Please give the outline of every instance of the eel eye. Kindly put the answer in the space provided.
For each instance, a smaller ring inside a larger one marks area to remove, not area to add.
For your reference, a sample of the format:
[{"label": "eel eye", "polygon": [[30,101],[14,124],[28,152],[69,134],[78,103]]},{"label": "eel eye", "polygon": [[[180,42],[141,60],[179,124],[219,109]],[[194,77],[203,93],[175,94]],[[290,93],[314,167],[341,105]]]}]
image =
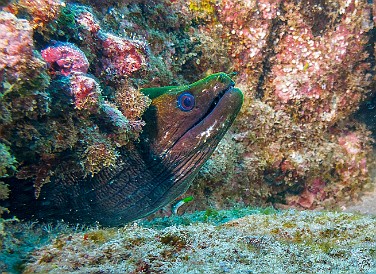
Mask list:
[{"label": "eel eye", "polygon": [[188,111],[192,110],[195,105],[195,99],[193,95],[189,93],[185,92],[186,93],[183,93],[178,97],[177,102],[179,108],[184,111]]}]

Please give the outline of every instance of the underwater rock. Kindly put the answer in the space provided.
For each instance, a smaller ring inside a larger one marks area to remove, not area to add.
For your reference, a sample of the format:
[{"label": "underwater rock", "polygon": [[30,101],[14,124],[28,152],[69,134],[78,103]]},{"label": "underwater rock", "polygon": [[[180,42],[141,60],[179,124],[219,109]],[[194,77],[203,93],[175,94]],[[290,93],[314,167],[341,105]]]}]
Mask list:
[{"label": "underwater rock", "polygon": [[19,19],[12,14],[0,10],[0,79],[3,83],[1,90],[3,89],[5,83],[12,84],[25,81],[23,78],[31,74],[30,70],[39,66],[40,61],[34,57],[33,50],[33,36],[32,29],[28,21],[23,19]]},{"label": "underwater rock", "polygon": [[[350,118],[363,100],[372,94],[374,65],[372,51],[373,45],[372,34],[374,25],[370,14],[372,6],[365,1],[336,1],[321,3],[309,1],[221,1],[217,3],[207,2],[215,8],[218,16],[200,24],[200,31],[209,36],[212,29],[222,33],[216,42],[227,48],[233,67],[239,70],[238,81],[245,94],[245,102],[233,128],[232,148],[221,151],[222,155],[214,154],[207,168],[213,168],[212,177],[202,173],[187,194],[198,198],[187,207],[189,211],[215,205],[221,208],[235,204],[286,204],[303,208],[340,207],[343,203],[358,200],[363,193],[369,191],[375,183],[372,171],[375,159],[373,154],[371,132],[362,124]],[[223,158],[231,159],[235,156],[232,176],[228,177],[214,171],[223,165]],[[343,134],[357,137],[358,154],[351,154],[349,145],[344,145]],[[210,28],[219,24],[224,28]],[[205,3],[202,1],[190,1],[196,3]]]},{"label": "underwater rock", "polygon": [[314,36],[312,29],[302,12],[303,8],[297,8],[290,4],[285,4],[284,8],[285,12],[286,29],[281,29],[284,33],[274,50],[276,54],[270,61],[271,71],[265,82],[265,96],[263,100],[268,102],[277,110],[281,109],[290,114],[295,119],[299,119],[307,123],[312,123],[321,121],[326,124],[332,124],[339,119],[342,119],[353,112],[369,91],[371,76],[369,72],[371,64],[365,60],[368,56],[365,47],[369,39],[366,34],[373,28],[373,24],[368,19],[370,15],[370,9],[367,5],[359,3],[343,7],[343,15],[337,24],[330,25],[319,36]]},{"label": "underwater rock", "polygon": [[31,18],[30,23],[34,29],[41,28],[45,27],[48,23],[57,18],[61,8],[64,6],[64,2],[57,0],[19,0],[14,2],[7,8],[17,15],[19,13],[27,13]]},{"label": "underwater rock", "polygon": [[[159,219],[139,225],[135,224],[118,229],[91,229],[77,233],[60,234],[49,244],[34,251],[30,260],[26,264],[24,273],[46,272],[51,273],[89,273],[94,272],[135,273],[147,272],[170,273],[195,273],[199,272],[212,273],[239,273],[243,272],[262,273],[279,273],[282,268],[285,273],[322,273],[330,271],[348,273],[371,273],[376,271],[376,260],[374,252],[376,247],[376,220],[370,217],[346,213],[321,212],[253,210],[248,216],[223,223],[221,219],[237,215],[235,211],[199,212],[170,220],[176,225],[154,229],[169,219]],[[200,217],[208,217],[205,224]],[[190,225],[179,225],[179,221]],[[220,224],[214,225],[216,219]]]},{"label": "underwater rock", "polygon": [[219,21],[224,27],[222,31],[228,47],[228,53],[233,61],[233,69],[239,73],[239,80],[247,82],[248,86],[248,92],[256,93],[258,83],[261,76],[263,63],[268,56],[271,45],[269,41],[276,35],[273,28],[276,20],[280,14],[280,0],[276,1],[257,1],[225,0],[220,2],[216,7]]}]

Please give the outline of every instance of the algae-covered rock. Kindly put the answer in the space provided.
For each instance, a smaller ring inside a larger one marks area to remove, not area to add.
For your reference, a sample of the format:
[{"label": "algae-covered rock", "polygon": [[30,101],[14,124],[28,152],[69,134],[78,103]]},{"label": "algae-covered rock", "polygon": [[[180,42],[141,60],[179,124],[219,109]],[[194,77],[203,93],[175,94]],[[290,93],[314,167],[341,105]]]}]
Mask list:
[{"label": "algae-covered rock", "polygon": [[35,251],[24,273],[173,273],[373,273],[376,269],[376,218],[347,213],[303,211],[248,210],[248,216],[216,225],[219,217],[224,218],[240,212],[238,211],[219,211],[206,222],[193,223],[209,213],[205,212],[174,218],[174,222],[188,221],[189,225],[174,225],[159,229],[154,227],[163,223],[167,219],[161,219],[139,225],[133,224],[117,229],[95,229],[87,231],[60,235],[50,244]]}]

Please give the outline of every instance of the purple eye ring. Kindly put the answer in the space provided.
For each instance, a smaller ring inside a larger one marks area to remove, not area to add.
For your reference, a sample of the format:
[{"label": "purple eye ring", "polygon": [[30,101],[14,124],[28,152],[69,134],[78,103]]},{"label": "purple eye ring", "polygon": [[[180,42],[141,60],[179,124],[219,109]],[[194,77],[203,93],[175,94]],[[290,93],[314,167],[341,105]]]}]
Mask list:
[{"label": "purple eye ring", "polygon": [[180,110],[181,109],[183,111],[189,111],[193,109],[195,105],[195,97],[191,94],[187,92],[185,92],[180,95],[179,96],[177,100],[177,104]]}]

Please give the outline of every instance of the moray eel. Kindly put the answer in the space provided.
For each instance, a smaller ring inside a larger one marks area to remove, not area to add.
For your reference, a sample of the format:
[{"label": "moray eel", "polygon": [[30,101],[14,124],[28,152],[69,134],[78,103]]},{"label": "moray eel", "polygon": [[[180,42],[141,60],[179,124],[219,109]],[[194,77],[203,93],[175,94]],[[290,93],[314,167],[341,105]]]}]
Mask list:
[{"label": "moray eel", "polygon": [[168,204],[185,192],[202,165],[206,162],[227,130],[233,122],[241,107],[243,100],[242,92],[234,86],[233,80],[226,73],[217,73],[190,85],[143,89],[142,91],[152,99],[152,103],[143,116],[146,125],[140,138],[140,142],[136,142],[122,151],[118,161],[115,167],[105,168],[93,177],[84,177],[79,174],[71,174],[63,179],[50,182],[43,187],[38,202],[40,203],[37,217],[44,219],[63,219],[69,221],[91,223],[98,222],[103,225],[110,226],[120,225],[148,215]]}]

